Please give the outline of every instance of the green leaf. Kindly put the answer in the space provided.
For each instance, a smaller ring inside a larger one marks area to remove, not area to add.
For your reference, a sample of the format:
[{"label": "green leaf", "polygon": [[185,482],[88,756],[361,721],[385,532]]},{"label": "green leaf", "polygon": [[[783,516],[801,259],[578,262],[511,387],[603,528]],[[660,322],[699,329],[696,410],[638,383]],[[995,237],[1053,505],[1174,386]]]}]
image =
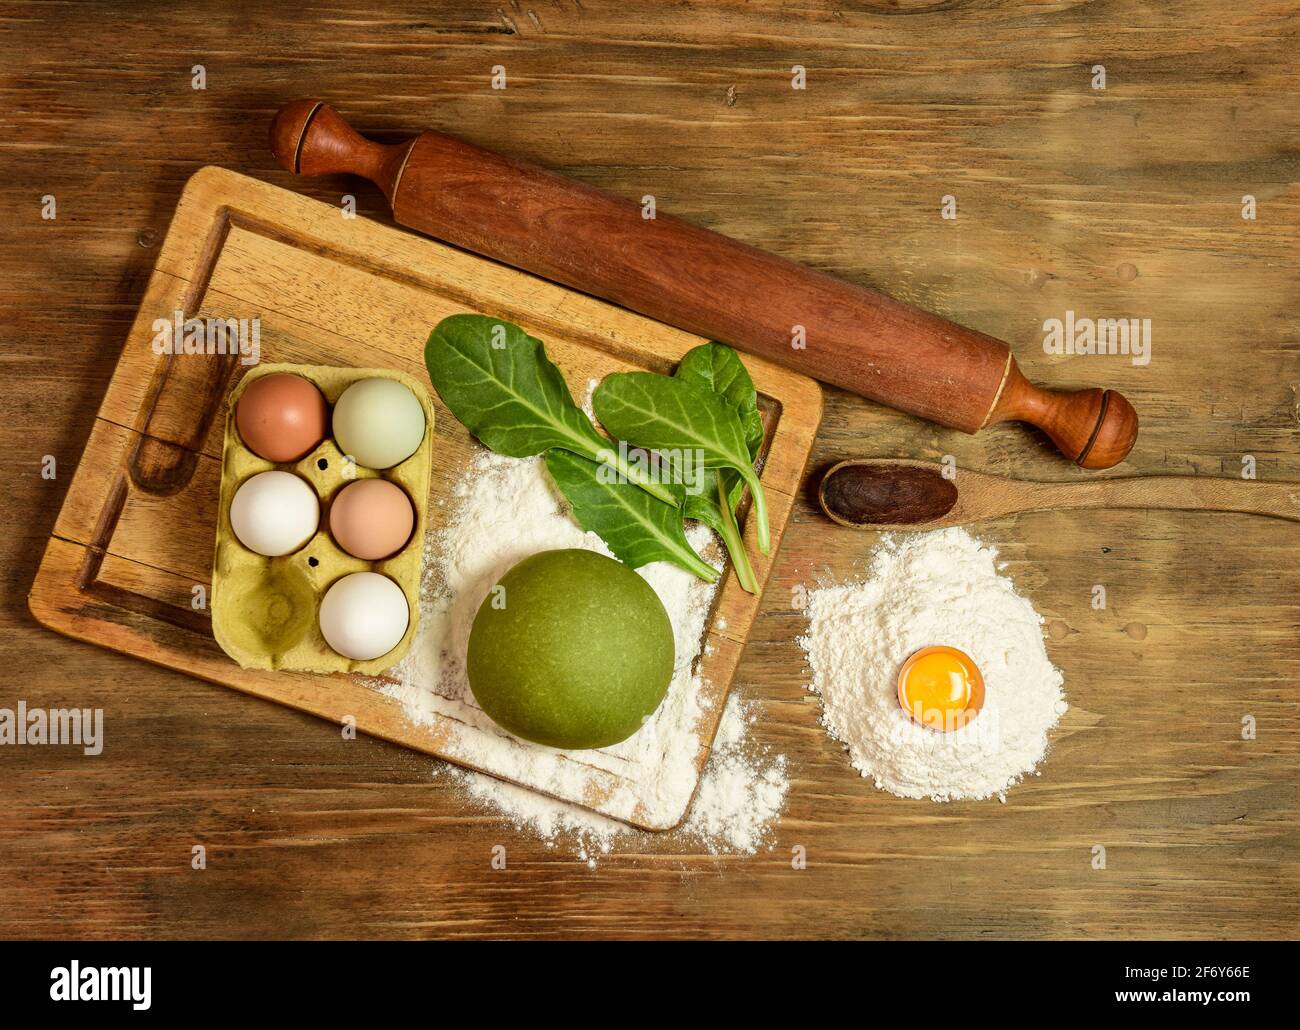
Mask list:
[{"label": "green leaf", "polygon": [[426,348],[426,362],[433,385],[454,416],[494,452],[514,457],[533,456],[553,446],[592,454],[605,443],[573,400],[564,378],[546,354],[543,343],[511,323],[475,315],[455,315],[442,320],[431,333]]},{"label": "green leaf", "polygon": [[699,493],[684,493],[683,513],[686,517],[702,521],[715,530],[721,530],[722,513],[719,509],[719,484],[721,480],[733,516],[743,493],[744,481],[733,469],[704,469],[701,478],[701,489]]},{"label": "green leaf", "polygon": [[674,377],[691,382],[720,396],[740,417],[751,458],[756,457],[764,438],[763,422],[757,402],[757,394],[751,376],[736,352],[726,345],[715,341],[695,347],[682,358]]},{"label": "green leaf", "polygon": [[721,514],[717,506],[717,469],[707,469],[701,478],[702,488],[700,494],[685,494],[682,509],[684,517],[695,519],[704,523],[714,530],[720,530]]},{"label": "green leaf", "polygon": [[676,495],[662,484],[652,482],[621,460],[574,402],[561,372],[547,357],[543,343],[511,323],[481,315],[461,314],[443,319],[431,332],[424,352],[431,382],[453,415],[483,443],[497,453],[515,457],[532,456],[558,447],[617,468],[625,477],[667,503],[676,503]]},{"label": "green leaf", "polygon": [[602,465],[561,449],[547,451],[545,459],[548,472],[570,505],[575,519],[584,530],[597,533],[619,559],[634,569],[656,561],[669,561],[709,582],[715,582],[720,574],[696,553],[685,537],[682,510],[659,501],[632,484],[617,481],[616,475],[602,472]]},{"label": "green leaf", "polygon": [[[751,459],[756,456],[764,440],[764,430],[755,388],[747,370],[735,351],[723,344],[712,342],[692,349],[683,358],[673,375],[715,392],[736,411],[742,422]],[[704,491],[686,496],[683,508],[685,516],[702,521],[718,533],[727,549],[742,588],[752,593],[757,593],[757,579],[744,544],[736,516],[736,512],[744,490],[744,481],[736,471],[728,469],[708,469],[704,476]]]},{"label": "green leaf", "polygon": [[[764,429],[756,391],[748,371],[735,351],[727,345],[715,341],[695,347],[683,357],[674,375],[717,394],[736,411],[742,422],[751,459],[757,456],[764,439]],[[694,507],[703,514],[687,514],[717,528],[717,524],[709,518],[720,519],[722,513],[716,509],[717,489],[711,480],[699,495],[692,495],[687,498],[688,507],[695,500]],[[721,474],[728,485],[727,495],[730,499],[733,515],[743,493],[744,481],[735,473],[725,472]]]},{"label": "green leaf", "polygon": [[628,443],[657,451],[696,452],[705,467],[736,469],[753,493],[759,548],[765,554],[770,553],[770,537],[765,500],[760,481],[753,467],[740,417],[720,396],[689,381],[645,372],[608,375],[597,388],[592,399],[596,414],[607,431]]},{"label": "green leaf", "polygon": [[735,510],[745,483],[735,471],[728,469],[707,469],[703,478],[704,488],[700,494],[687,494],[684,499],[683,514],[704,523],[718,533],[725,545],[742,588],[751,593],[757,593],[757,580],[743,541],[743,537],[736,519]]}]

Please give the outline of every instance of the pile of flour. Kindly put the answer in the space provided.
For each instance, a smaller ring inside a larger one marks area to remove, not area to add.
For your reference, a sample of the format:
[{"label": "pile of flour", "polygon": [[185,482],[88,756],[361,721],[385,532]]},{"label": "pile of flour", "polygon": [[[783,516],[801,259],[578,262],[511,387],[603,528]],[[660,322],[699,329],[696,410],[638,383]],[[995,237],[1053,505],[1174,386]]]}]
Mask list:
[{"label": "pile of flour", "polygon": [[[782,809],[789,784],[784,756],[774,756],[748,739],[748,729],[757,716],[757,708],[732,694],[727,700],[708,763],[686,820],[678,829],[660,837],[701,846],[712,854],[753,854],[768,841],[772,825]],[[621,838],[651,836],[623,823],[578,806],[561,802],[503,780],[450,766],[446,773],[464,786],[467,797],[503,815],[512,825],[555,846],[562,841],[569,843],[580,859],[594,868],[600,855],[610,853]]]},{"label": "pile of flour", "polygon": [[[542,458],[517,459],[482,451],[457,489],[446,527],[430,537],[419,628],[410,653],[395,670],[397,680],[378,683],[381,690],[401,701],[408,717],[417,724],[439,721],[449,734],[446,749],[461,761],[537,788],[530,791],[495,777],[453,768],[446,772],[462,784],[468,797],[502,813],[511,823],[550,842],[565,838],[585,861],[610,850],[619,835],[638,833],[626,824],[544,795],[579,795],[590,778],[589,766],[618,777],[624,783],[607,802],[619,817],[631,817],[636,809],[649,820],[668,821],[681,814],[696,786],[697,726],[710,715],[696,668],[715,587],[670,564],[657,562],[638,570],[663,603],[671,621],[676,649],[675,671],[663,704],[639,731],[621,744],[595,751],[565,752],[520,740],[500,728],[476,705],[463,664],[473,620],[484,597],[505,572],[528,555],[556,548],[583,548],[610,554],[600,537],[579,528],[547,475]],[[781,807],[788,786],[783,758],[770,756],[747,741],[749,714],[735,698],[725,707],[717,739],[682,833],[714,851],[754,852]],[[687,533],[692,545],[708,558],[717,548],[707,527],[693,526]]]},{"label": "pile of flour", "polygon": [[[873,556],[865,581],[812,590],[807,597],[808,633],[800,639],[812,673],[810,688],[823,698],[823,724],[847,749],[852,765],[881,789],[902,797],[941,800],[1000,798],[1044,759],[1049,731],[1066,711],[1061,675],[1047,657],[1038,613],[995,566],[996,552],[957,527],[940,531],[884,539]],[[982,712],[964,727],[949,734],[915,723],[896,701],[898,669],[913,652],[930,645],[948,645],[969,654],[982,673],[986,694]]]}]

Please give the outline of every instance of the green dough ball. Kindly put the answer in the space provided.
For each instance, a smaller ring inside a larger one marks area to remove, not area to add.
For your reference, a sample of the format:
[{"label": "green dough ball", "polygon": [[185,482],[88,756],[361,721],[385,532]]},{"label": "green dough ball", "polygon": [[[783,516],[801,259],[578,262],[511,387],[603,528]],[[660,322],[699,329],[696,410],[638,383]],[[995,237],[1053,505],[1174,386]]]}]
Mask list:
[{"label": "green dough ball", "polygon": [[542,552],[516,564],[489,594],[476,615],[468,645],[467,672],[475,698],[493,720],[519,737],[561,749],[588,749],[611,745],[630,737],[659,706],[666,693],[674,668],[674,643],[670,619],[654,590],[627,565],[589,550],[571,549]]}]

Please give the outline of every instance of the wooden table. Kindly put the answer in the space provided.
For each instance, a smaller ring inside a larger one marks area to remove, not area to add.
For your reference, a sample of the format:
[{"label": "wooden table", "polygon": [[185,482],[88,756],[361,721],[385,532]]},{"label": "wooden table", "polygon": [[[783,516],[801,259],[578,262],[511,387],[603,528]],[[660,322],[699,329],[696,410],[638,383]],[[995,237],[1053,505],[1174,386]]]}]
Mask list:
[{"label": "wooden table", "polygon": [[[805,691],[796,585],[858,574],[874,538],[829,526],[806,501],[797,510],[737,680],[762,709],[756,740],[787,754],[793,783],[770,849],[750,858],[713,857],[668,838],[632,837],[593,869],[468,805],[429,759],[368,739],[345,742],[331,725],[47,633],[27,614],[25,595],[184,180],[212,162],[335,202],[355,191],[360,214],[388,221],[377,193],[349,180],[296,181],[272,165],[264,131],[280,102],[312,93],[334,99],[361,128],[393,135],[431,125],[565,172],[858,282],[870,284],[1011,342],[1029,377],[1069,387],[1099,383],[1122,389],[1143,415],[1142,435],[1122,473],[1239,476],[1249,455],[1260,479],[1300,480],[1300,363],[1295,345],[1299,204],[1296,6],[1288,2],[1077,5],[866,2],[792,12],[780,4],[421,3],[350,5],[295,22],[256,3],[172,5],[163,18],[134,3],[6,5],[0,119],[6,210],[0,223],[1,469],[8,493],[0,552],[0,707],[103,707],[106,749],[94,759],[71,747],[0,748],[0,932],[5,936],[643,936],[1280,937],[1300,927],[1296,754],[1300,739],[1300,534],[1294,524],[1240,516],[1161,513],[1036,514],[981,527],[1040,610],[1072,705],[1041,774],[999,803],[906,802],[873,790],[818,725],[819,701]],[[813,469],[850,456],[955,457],[960,466],[1031,478],[1078,479],[1043,440],[1016,426],[965,438],[831,390]],[[1153,360],[1045,355],[1042,322],[1065,314],[1152,319]],[[507,870],[490,868],[494,844],[507,847]],[[494,65],[505,66],[507,89],[490,88]],[[791,88],[793,65],[806,68],[806,90]],[[193,846],[206,848],[207,869],[191,868]],[[54,196],[58,218],[42,219],[43,197]]]}]

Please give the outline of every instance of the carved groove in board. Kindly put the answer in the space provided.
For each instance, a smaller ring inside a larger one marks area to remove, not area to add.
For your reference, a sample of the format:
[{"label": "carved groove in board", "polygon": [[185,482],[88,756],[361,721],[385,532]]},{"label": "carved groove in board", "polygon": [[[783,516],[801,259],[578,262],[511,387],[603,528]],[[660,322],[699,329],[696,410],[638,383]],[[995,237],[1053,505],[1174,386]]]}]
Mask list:
[{"label": "carved groove in board", "polygon": [[[143,411],[143,432],[126,466],[131,479],[141,490],[169,496],[183,489],[193,476],[197,452],[224,399],[237,356],[186,355],[176,352],[181,341],[173,340],[172,352],[161,356],[155,369],[153,386]],[[188,372],[197,360],[208,374],[201,379],[204,384],[189,441],[170,440],[148,432],[173,391],[169,386],[182,390],[189,384],[178,384],[182,362]],[[180,312],[183,321],[198,311],[230,231],[232,217],[229,207],[221,207],[215,213],[214,223],[204,246],[197,273],[191,281]],[[172,318],[173,312],[164,312],[156,317]]]}]

